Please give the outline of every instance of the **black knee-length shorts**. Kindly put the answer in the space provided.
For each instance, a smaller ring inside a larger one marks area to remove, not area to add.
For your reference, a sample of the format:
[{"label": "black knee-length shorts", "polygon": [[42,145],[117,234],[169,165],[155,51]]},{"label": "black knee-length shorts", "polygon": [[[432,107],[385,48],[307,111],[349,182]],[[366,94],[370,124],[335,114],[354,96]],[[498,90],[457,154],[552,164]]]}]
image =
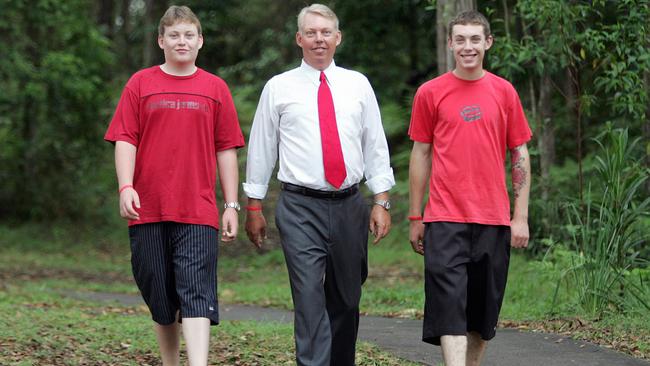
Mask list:
[{"label": "black knee-length shorts", "polygon": [[478,332],[484,340],[492,339],[495,335],[496,327],[506,285],[510,253],[510,228],[506,226],[497,226],[468,223],[433,222],[425,224],[424,248],[425,270],[425,304],[423,330],[423,341],[440,346],[440,337],[444,335],[464,335],[470,332]]}]

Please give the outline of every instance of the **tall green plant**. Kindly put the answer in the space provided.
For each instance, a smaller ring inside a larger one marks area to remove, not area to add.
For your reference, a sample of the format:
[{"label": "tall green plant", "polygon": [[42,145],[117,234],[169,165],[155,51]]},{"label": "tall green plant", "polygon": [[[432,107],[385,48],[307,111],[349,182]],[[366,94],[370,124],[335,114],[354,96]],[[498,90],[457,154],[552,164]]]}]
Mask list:
[{"label": "tall green plant", "polygon": [[[640,138],[629,141],[628,130],[613,130],[609,124],[606,131],[595,140],[602,150],[596,158],[597,181],[592,185],[596,187],[596,191],[593,195],[590,188],[584,207],[574,203],[569,206],[569,219],[571,223],[573,243],[577,253],[568,272],[569,278],[576,287],[579,303],[587,314],[594,316],[600,316],[610,308],[621,309],[627,296],[633,296],[639,299],[643,298],[639,292],[645,292],[649,289],[639,287],[628,281],[626,276],[630,269],[648,262],[639,256],[641,246],[650,237],[648,233],[640,229],[640,221],[649,215],[650,198],[642,195],[643,185],[649,176],[648,169],[643,169],[635,154]],[[643,304],[650,310],[649,304]]]}]

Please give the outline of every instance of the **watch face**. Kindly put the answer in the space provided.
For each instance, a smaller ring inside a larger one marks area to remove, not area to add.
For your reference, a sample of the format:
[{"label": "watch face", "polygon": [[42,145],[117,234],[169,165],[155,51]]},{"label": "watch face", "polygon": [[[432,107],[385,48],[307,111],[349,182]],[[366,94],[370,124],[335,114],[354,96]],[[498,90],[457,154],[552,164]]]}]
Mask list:
[{"label": "watch face", "polygon": [[238,211],[240,210],[240,206],[238,202],[229,202],[224,204],[224,209],[227,208],[233,208],[237,210]]},{"label": "watch face", "polygon": [[378,205],[379,205],[385,209],[388,210],[391,208],[391,204],[390,201],[384,200],[379,200],[374,203]]}]

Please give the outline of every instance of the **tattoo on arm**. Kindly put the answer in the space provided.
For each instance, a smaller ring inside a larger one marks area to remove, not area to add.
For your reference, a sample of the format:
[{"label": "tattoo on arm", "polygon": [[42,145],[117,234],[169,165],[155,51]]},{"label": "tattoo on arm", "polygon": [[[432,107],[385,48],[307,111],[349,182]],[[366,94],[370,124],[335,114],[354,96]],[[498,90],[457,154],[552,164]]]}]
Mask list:
[{"label": "tattoo on arm", "polygon": [[528,173],[527,168],[524,164],[526,158],[523,150],[523,146],[518,146],[511,150],[511,161],[512,169],[511,167],[513,190],[515,200],[519,197],[521,189],[526,183]]}]

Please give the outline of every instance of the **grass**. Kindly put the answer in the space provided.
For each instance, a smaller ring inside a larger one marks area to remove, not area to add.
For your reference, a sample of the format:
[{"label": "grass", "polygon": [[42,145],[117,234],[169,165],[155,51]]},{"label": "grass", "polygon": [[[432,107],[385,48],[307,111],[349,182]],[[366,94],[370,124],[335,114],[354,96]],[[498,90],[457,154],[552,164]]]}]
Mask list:
[{"label": "grass", "polygon": [[[137,293],[137,289],[132,282],[126,235],[107,232],[102,235],[70,229],[67,235],[38,226],[9,227],[0,225],[0,341],[0,365],[34,365],[39,364],[74,365],[158,365],[158,352],[148,310],[143,306],[131,307],[73,299],[62,294],[65,290]],[[295,363],[292,325],[287,324],[246,321],[225,321],[212,330],[210,364],[227,365],[291,365]],[[246,302],[287,308],[291,303],[282,254],[276,250],[261,256],[222,257],[219,265],[220,287],[220,301]],[[417,365],[393,356],[366,342],[359,342],[356,359],[359,365],[377,366]],[[109,237],[121,244],[109,245]],[[100,242],[94,237],[103,237]]]},{"label": "grass", "polygon": [[[36,364],[67,365],[147,365],[158,364],[157,347],[148,310],[143,306],[130,307],[72,299],[61,295],[59,283],[55,280],[33,279],[12,279],[4,282],[0,287],[0,341],[0,365],[32,365]],[[290,324],[262,323],[251,321],[225,321],[212,329],[210,364],[227,365],[290,365],[294,363],[293,329]],[[361,342],[358,348],[357,360],[359,365],[383,365],[387,366],[414,365],[383,352],[373,345]]]},{"label": "grass", "polygon": [[[110,225],[99,231],[71,227],[53,230],[40,225],[12,227],[0,225],[0,315],[0,364],[27,365],[47,357],[69,354],[68,364],[143,364],[155,362],[157,355],[146,309],[120,307],[73,300],[60,295],[63,290],[116,292],[137,294],[137,290],[131,279],[128,240],[125,229],[110,230]],[[582,315],[573,296],[570,284],[562,286],[554,301],[556,283],[561,280],[565,260],[560,256],[548,261],[529,261],[521,253],[512,256],[507,291],[501,315],[503,326],[551,331],[597,342],[639,357],[650,358],[650,327],[647,321],[647,314],[632,307],[625,313],[612,313],[602,319],[591,319]],[[369,248],[369,276],[363,290],[361,310],[365,314],[419,318],[423,315],[423,258],[412,252],[398,226],[385,242]],[[219,298],[222,302],[255,304],[290,309],[291,301],[287,273],[282,252],[276,248],[259,254],[241,237],[237,243],[222,247],[219,262]],[[241,365],[285,364],[293,361],[291,327],[285,324],[263,324],[252,322],[225,322],[213,331],[213,357],[234,357],[211,361],[227,365],[239,360]],[[408,364],[376,349],[366,343],[359,346],[358,363],[364,365],[387,365]],[[66,342],[84,344],[76,349],[71,349]],[[60,364],[54,358],[45,363]],[[264,357],[255,356],[262,349]]]}]

